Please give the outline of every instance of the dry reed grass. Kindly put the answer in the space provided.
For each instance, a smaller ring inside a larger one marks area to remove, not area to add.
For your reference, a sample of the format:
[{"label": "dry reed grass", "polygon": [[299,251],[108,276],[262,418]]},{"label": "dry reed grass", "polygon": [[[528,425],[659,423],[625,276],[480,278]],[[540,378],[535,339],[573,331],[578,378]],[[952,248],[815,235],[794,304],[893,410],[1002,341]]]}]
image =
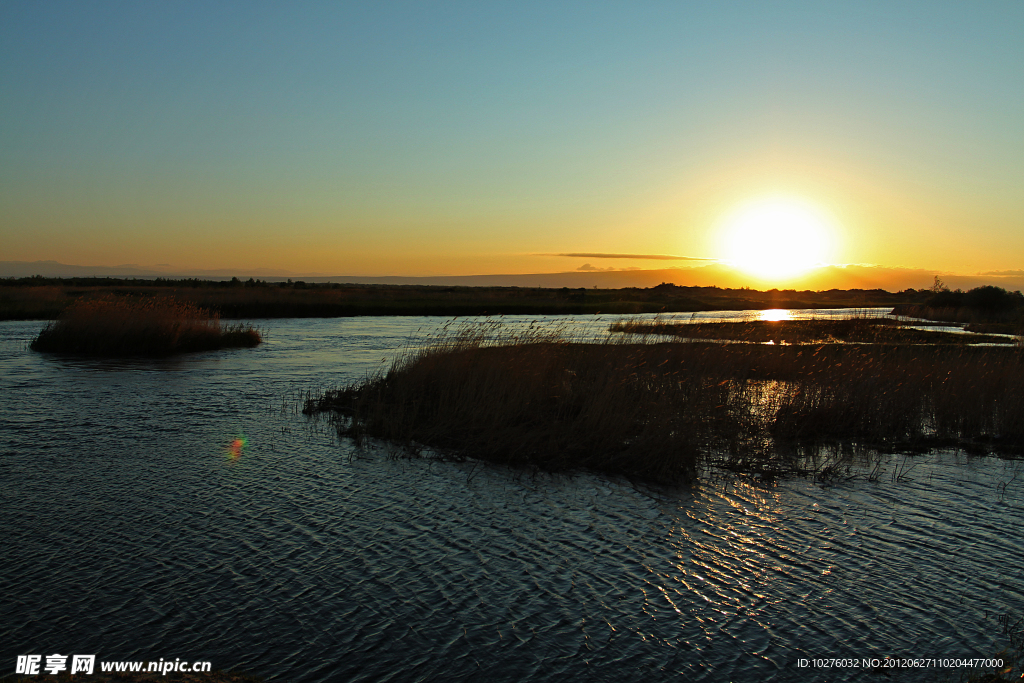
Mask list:
[{"label": "dry reed grass", "polygon": [[670,336],[693,339],[730,340],[758,343],[837,343],[905,344],[910,343],[951,344],[982,343],[1013,344],[1013,339],[987,335],[966,335],[940,331],[911,329],[893,318],[860,317],[848,319],[805,320],[686,323],[655,321],[619,321],[610,326],[610,331],[629,334]]},{"label": "dry reed grass", "polygon": [[38,351],[110,356],[146,355],[152,356],[235,347],[254,347],[262,341],[259,332],[250,326],[240,324],[222,327],[218,316],[194,305],[169,299],[126,299],[81,300],[67,308],[57,321],[48,324],[31,344],[32,349]]},{"label": "dry reed grass", "polygon": [[863,345],[780,346],[701,343],[582,344],[548,333],[527,334],[514,338],[465,329],[395,362],[387,371],[360,384],[329,391],[307,402],[305,412],[335,411],[348,417],[341,431],[358,439],[370,436],[403,444],[407,452],[473,458],[501,464],[553,471],[590,470],[668,484],[693,479],[706,464],[769,475],[801,470],[823,445],[852,444],[861,449],[924,449],[937,445],[1014,451],[1024,447],[1024,361],[1016,349],[937,346]]}]

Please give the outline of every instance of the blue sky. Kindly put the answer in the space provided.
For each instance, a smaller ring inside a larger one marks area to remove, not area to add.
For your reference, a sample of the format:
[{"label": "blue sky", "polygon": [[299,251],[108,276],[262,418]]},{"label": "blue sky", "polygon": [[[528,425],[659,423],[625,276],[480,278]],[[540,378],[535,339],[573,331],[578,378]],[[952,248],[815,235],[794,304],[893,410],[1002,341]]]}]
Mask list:
[{"label": "blue sky", "polygon": [[234,3],[4,2],[0,12],[0,260],[52,259],[83,264],[166,263],[196,267],[268,267],[364,274],[527,272],[576,268],[577,262],[539,254],[594,252],[670,254],[717,258],[715,229],[732,207],[752,197],[779,192],[814,203],[833,216],[840,234],[831,261],[967,271],[1022,268],[1024,252],[1024,2],[787,3]]}]

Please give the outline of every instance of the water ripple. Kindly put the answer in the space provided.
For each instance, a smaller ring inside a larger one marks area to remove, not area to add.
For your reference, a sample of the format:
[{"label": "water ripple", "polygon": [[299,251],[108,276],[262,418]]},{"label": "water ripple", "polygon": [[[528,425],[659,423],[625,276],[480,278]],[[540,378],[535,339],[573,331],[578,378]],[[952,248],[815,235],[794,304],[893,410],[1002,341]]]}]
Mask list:
[{"label": "water ripple", "polygon": [[[644,681],[663,680],[803,681],[799,656],[988,656],[1000,649],[996,616],[1024,606],[1021,463],[947,453],[917,458],[907,476],[822,485],[801,479],[766,485],[728,476],[691,489],[654,493],[604,478],[531,476],[481,466],[388,459],[384,446],[361,452],[299,415],[282,396],[364,375],[400,350],[423,320],[264,321],[272,342],[254,352],[211,353],[172,361],[109,362],[40,356],[24,348],[40,323],[0,323],[0,387],[10,400],[0,410],[0,494],[5,561],[0,569],[0,632],[7,660],[24,653],[95,652],[105,660],[182,657],[295,681],[570,680]],[[937,672],[924,669],[899,680],[933,680]],[[236,458],[226,446],[242,436],[246,444]],[[833,672],[839,680],[862,680],[866,673]],[[905,465],[894,455],[885,472]]]}]

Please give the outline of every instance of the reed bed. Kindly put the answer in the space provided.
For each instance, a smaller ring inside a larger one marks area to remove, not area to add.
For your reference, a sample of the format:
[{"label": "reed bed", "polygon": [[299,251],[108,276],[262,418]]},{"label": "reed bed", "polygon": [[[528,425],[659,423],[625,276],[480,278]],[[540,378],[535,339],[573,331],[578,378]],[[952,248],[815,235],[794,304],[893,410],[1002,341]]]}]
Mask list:
[{"label": "reed bed", "polygon": [[892,318],[861,317],[848,319],[841,319],[684,323],[658,321],[620,321],[612,324],[609,331],[629,334],[670,336],[693,339],[726,340],[779,344],[836,343],[906,344],[911,343],[944,344],[959,344],[976,343],[1013,344],[1013,339],[983,334],[966,335],[941,331],[913,329]]},{"label": "reed bed", "polygon": [[80,300],[65,309],[58,320],[48,324],[30,345],[36,351],[108,356],[160,356],[178,353],[212,350],[233,347],[253,347],[262,342],[261,334],[250,326],[242,324],[222,326],[218,315],[192,304],[169,299],[121,299]]},{"label": "reed bed", "polygon": [[780,346],[702,343],[582,343],[546,333],[506,340],[492,334],[461,331],[394,362],[389,369],[360,383],[325,392],[307,401],[305,413],[333,412],[343,416],[340,431],[359,440],[374,437],[401,444],[403,452],[451,458],[472,458],[504,465],[549,471],[589,470],[668,485],[694,479],[707,465],[771,475],[804,470],[824,448],[850,449],[920,450],[939,445],[1018,453],[1024,445],[1024,364],[1021,353],[1013,348],[889,345]]}]

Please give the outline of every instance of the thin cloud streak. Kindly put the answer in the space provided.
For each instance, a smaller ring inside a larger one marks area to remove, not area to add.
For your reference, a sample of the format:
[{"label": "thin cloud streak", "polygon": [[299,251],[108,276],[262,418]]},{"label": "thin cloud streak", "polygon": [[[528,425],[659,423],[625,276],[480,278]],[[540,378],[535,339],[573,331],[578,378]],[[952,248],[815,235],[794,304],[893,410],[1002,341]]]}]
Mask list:
[{"label": "thin cloud streak", "polygon": [[579,253],[535,254],[542,256],[553,256],[583,258],[631,259],[668,260],[711,261],[717,261],[717,259],[696,257],[683,256],[659,254],[634,254],[612,253],[600,253],[583,252]]}]

